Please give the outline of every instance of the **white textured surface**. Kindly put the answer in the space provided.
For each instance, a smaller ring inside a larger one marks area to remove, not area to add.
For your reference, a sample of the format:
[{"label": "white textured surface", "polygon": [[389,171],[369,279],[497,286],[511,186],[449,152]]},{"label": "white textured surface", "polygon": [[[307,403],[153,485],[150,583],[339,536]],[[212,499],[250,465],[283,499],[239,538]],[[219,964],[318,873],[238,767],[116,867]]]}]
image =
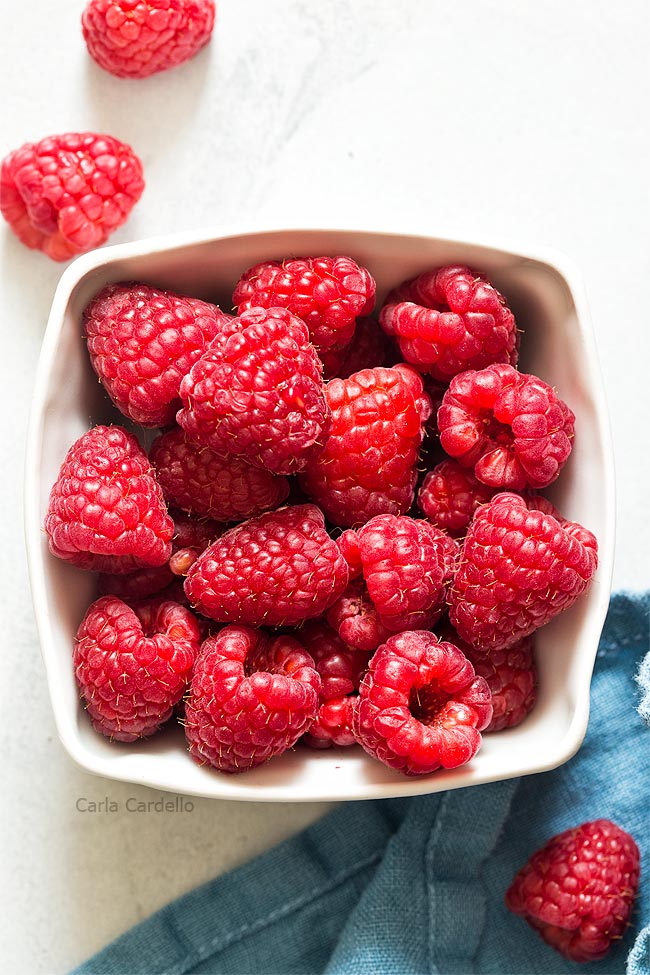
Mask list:
[{"label": "white textured surface", "polygon": [[[523,239],[564,249],[577,261],[585,277],[610,400],[618,469],[618,549],[614,586],[640,588],[648,584],[650,453],[647,448],[650,411],[647,376],[650,348],[646,282],[650,271],[649,132],[643,114],[650,92],[647,64],[650,11],[644,0],[618,6],[599,0],[546,0],[532,5],[509,0],[472,0],[455,5],[437,0],[292,0],[220,0],[214,43],[192,64],[141,83],[113,80],[88,61],[79,35],[79,0],[35,1],[7,9],[0,73],[3,95],[1,155],[30,139],[70,129],[105,130],[132,143],[144,160],[149,189],[115,241],[224,222],[268,220],[280,223],[361,222],[370,213],[375,223],[419,226],[437,235]],[[128,813],[127,797],[158,798],[145,790],[88,777],[73,766],[56,740],[28,597],[21,524],[21,464],[30,391],[42,330],[61,268],[26,250],[3,231],[0,236],[4,472],[0,484],[4,550],[2,565],[3,650],[0,704],[4,777],[0,829],[6,843],[0,910],[4,968],[18,975],[61,973],[173,897],[252,855],[321,814],[326,806],[263,806],[196,800],[193,813]],[[107,797],[120,805],[120,814],[80,813],[76,800]]]}]

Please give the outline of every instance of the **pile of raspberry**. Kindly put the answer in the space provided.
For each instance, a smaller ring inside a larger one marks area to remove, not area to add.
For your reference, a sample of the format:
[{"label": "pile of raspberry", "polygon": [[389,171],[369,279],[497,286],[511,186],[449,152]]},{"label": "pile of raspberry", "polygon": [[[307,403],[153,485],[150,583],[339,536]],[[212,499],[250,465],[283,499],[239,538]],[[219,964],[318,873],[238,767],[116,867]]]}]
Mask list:
[{"label": "pile of raspberry", "polygon": [[519,331],[506,300],[485,276],[465,266],[436,267],[396,286],[378,305],[372,272],[347,255],[265,261],[243,271],[228,308],[137,282],[109,284],[85,308],[82,327],[92,366],[117,411],[114,424],[94,426],[70,447],[50,496],[45,528],[52,554],[97,576],[97,597],[81,621],[73,650],[74,673],[93,728],[113,741],[134,742],[155,734],[170,721],[181,721],[192,759],[225,773],[245,772],[298,745],[311,748],[358,747],[407,776],[423,775],[469,763],[481,746],[482,734],[511,728],[525,720],[536,700],[535,633],[585,592],[597,567],[597,542],[589,530],[565,518],[540,492],[559,477],[573,447],[575,416],[556,390],[539,377],[518,371]]}]

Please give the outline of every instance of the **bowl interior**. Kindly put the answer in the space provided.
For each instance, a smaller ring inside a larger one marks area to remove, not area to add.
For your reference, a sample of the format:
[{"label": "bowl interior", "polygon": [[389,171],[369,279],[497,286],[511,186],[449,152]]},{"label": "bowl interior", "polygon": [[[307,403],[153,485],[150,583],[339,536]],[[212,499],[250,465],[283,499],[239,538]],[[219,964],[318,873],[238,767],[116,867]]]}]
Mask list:
[{"label": "bowl interior", "polygon": [[[34,605],[60,739],[75,760],[90,772],[180,793],[260,801],[309,801],[375,798],[424,793],[485,782],[550,768],[569,758],[579,746],[586,727],[591,672],[609,596],[613,558],[613,470],[608,426],[600,375],[580,283],[554,259],[538,258],[492,247],[413,235],[335,230],[286,230],[227,234],[215,238],[178,244],[165,240],[113,247],[79,259],[65,274],[54,301],[37,376],[26,466],[26,531]],[[521,370],[534,372],[556,387],[577,415],[575,448],[560,478],[548,493],[566,517],[582,522],[596,534],[600,548],[600,567],[590,589],[572,608],[540,631],[537,642],[540,689],[538,705],[518,728],[485,736],[481,751],[468,766],[411,780],[381,765],[357,748],[315,752],[301,746],[242,776],[229,776],[195,765],[186,753],[181,727],[170,727],[149,741],[133,745],[110,743],[94,732],[78,698],[70,660],[74,634],[95,593],[95,576],[75,569],[50,556],[42,528],[50,490],[69,445],[95,422],[121,422],[99,385],[89,363],[80,325],[84,306],[107,282],[137,280],[219,302],[228,310],[233,287],[244,269],[262,260],[320,253],[347,254],[368,268],[378,281],[378,302],[398,282],[437,265],[460,262],[483,270],[507,297],[522,332]]]}]

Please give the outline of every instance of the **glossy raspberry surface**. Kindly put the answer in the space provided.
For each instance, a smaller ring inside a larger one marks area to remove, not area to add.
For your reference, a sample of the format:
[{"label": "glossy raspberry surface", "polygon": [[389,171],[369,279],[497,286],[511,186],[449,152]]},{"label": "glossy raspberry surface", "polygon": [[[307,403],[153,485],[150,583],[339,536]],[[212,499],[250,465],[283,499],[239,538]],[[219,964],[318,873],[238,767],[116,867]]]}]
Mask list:
[{"label": "glossy raspberry surface", "polygon": [[360,681],[369,659],[369,653],[357,649],[346,644],[332,627],[321,619],[308,621],[295,632],[295,636],[314,660],[314,664],[321,678],[320,700],[323,701],[348,695],[358,690]]},{"label": "glossy raspberry surface", "polygon": [[460,565],[449,594],[450,620],[461,637],[479,650],[490,651],[513,645],[571,606],[587,588],[597,566],[597,543],[593,534],[577,523],[561,520],[541,510],[530,510],[522,496],[501,492],[477,510],[462,547]]},{"label": "glossy raspberry surface", "polygon": [[5,156],[0,169],[0,212],[18,238],[29,248],[38,249],[54,260],[63,261],[103,244],[115,229],[123,224],[144,190],[142,164],[130,146],[109,135],[92,133],[66,133],[47,137],[36,143],[27,143]]},{"label": "glossy raspberry surface", "polygon": [[367,652],[372,652],[390,637],[391,631],[382,624],[376,608],[369,594],[363,578],[353,578],[349,583],[342,595],[337,599],[327,612],[328,622],[344,642],[354,648]]},{"label": "glossy raspberry surface", "polygon": [[446,453],[458,460],[461,465],[472,469],[477,479],[491,487],[516,490],[545,488],[557,478],[571,451],[574,432],[575,416],[566,404],[547,383],[533,375],[520,373],[510,366],[497,364],[480,371],[468,371],[456,377],[445,394],[437,417],[441,444]]},{"label": "glossy raspberry surface", "polygon": [[161,489],[152,475],[149,460],[135,438],[121,427],[99,425],[87,432],[70,447],[51,491],[44,525],[52,554],[81,568],[123,574],[141,566],[163,566],[170,558],[174,524],[168,514]]},{"label": "glossy raspberry surface", "polygon": [[166,500],[190,512],[206,516],[221,522],[241,521],[282,505],[289,495],[289,483],[287,478],[253,466],[240,457],[217,453],[209,447],[192,441],[182,429],[177,428],[160,435],[151,446],[149,456]]},{"label": "glossy raspberry surface", "polygon": [[132,608],[116,597],[106,595],[94,602],[85,615],[76,636],[73,659],[76,680],[95,729],[105,736],[118,741],[129,742],[154,734],[172,715],[173,709],[185,692],[199,647],[200,632],[198,622],[189,610],[171,601],[155,600]]},{"label": "glossy raspberry surface", "polygon": [[250,463],[276,473],[292,473],[304,467],[310,454],[324,444],[328,434],[330,418],[322,383],[322,365],[309,339],[306,324],[284,308],[254,308],[222,326],[216,339],[181,382],[180,393],[184,405],[176,418],[190,438],[212,447],[215,451],[241,457]]},{"label": "glossy raspberry surface", "polygon": [[354,334],[349,343],[343,346],[335,346],[325,352],[321,350],[319,354],[324,366],[324,378],[328,380],[334,378],[347,378],[359,371],[385,365],[389,356],[389,340],[376,321],[372,318],[364,316],[357,320]]},{"label": "glossy raspberry surface", "polygon": [[375,282],[367,270],[348,257],[342,256],[330,257],[324,256],[289,259],[282,262],[273,261],[260,263],[244,273],[233,292],[233,303],[240,313],[255,307],[271,308],[283,306],[302,319],[308,327],[311,341],[320,352],[336,346],[345,346],[352,340],[357,316],[370,314],[374,306]]},{"label": "glossy raspberry surface", "polygon": [[316,749],[324,749],[336,746],[341,747],[349,747],[357,743],[352,730],[355,695],[346,695],[340,697],[327,699],[320,704],[315,718],[309,727],[309,731],[303,735],[301,741],[310,747]]},{"label": "glossy raspberry surface", "polygon": [[307,729],[317,713],[320,681],[310,656],[296,640],[287,636],[272,637],[261,631],[242,626],[228,626],[204,642],[194,670],[189,698],[186,704],[185,730],[191,757],[200,764],[209,764],[224,772],[244,772],[289,749]]},{"label": "glossy raspberry surface", "polygon": [[489,501],[497,490],[479,482],[471,470],[464,468],[455,460],[447,460],[441,462],[426,474],[417,494],[417,505],[430,522],[454,537],[460,537],[464,535],[477,507]]},{"label": "glossy raspberry surface", "polygon": [[441,642],[430,631],[406,631],[392,637],[376,651],[370,662],[354,707],[353,731],[357,740],[367,752],[386,764],[408,775],[428,774],[440,768],[455,768],[471,760],[481,746],[481,731],[491,721],[492,709],[489,689],[483,678],[477,677],[471,664],[458,648],[449,643]]},{"label": "glossy raspberry surface", "polygon": [[185,590],[190,602],[206,615],[218,622],[273,626],[296,624],[322,615],[344,590],[348,580],[347,565],[336,544],[325,530],[323,513],[315,506],[310,504],[286,507],[251,519],[229,530],[203,553],[190,569],[185,584]]},{"label": "glossy raspberry surface", "polygon": [[506,906],[527,921],[549,945],[574,962],[584,963],[597,961],[605,957],[613,942],[621,938],[629,922],[638,886],[640,863],[639,851],[633,837],[608,819],[598,819],[567,830],[549,840],[516,875],[506,894]]},{"label": "glossy raspberry surface", "polygon": [[217,307],[196,299],[137,283],[108,284],[89,304],[84,312],[83,323],[91,363],[113,402],[122,413],[140,425],[154,427],[172,423],[180,406],[179,391],[181,381],[217,334],[222,324],[231,319]]},{"label": "glossy raspberry surface", "polygon": [[173,67],[192,57],[209,41],[214,24],[216,10],[214,0],[90,0],[82,15],[82,31],[89,53],[102,68],[118,77],[139,79]]},{"label": "glossy raspberry surface", "polygon": [[302,488],[323,510],[330,521],[339,526],[356,526],[381,513],[404,514],[412,505],[417,477],[418,456],[423,437],[423,425],[431,409],[420,376],[408,366],[400,365],[396,367],[363,370],[344,380],[334,379],[326,385],[326,399],[332,415],[330,434],[323,449],[309,460],[299,479]]},{"label": "glossy raspberry surface", "polygon": [[485,278],[464,266],[448,266],[424,273],[400,286],[390,293],[380,315],[380,323],[387,334],[395,337],[405,360],[440,381],[447,382],[455,375],[468,369],[480,369],[494,362],[503,362],[516,365],[518,344],[515,320],[503,297]]}]

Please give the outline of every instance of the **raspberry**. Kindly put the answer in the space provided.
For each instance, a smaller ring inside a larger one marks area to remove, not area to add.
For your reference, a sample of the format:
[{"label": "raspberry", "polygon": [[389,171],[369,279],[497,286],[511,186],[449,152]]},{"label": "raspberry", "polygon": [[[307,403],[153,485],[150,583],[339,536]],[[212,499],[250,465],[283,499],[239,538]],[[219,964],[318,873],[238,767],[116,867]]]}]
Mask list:
[{"label": "raspberry", "polygon": [[454,537],[463,536],[476,510],[480,505],[488,502],[497,490],[479,482],[471,471],[463,468],[456,461],[447,460],[440,463],[427,473],[418,492],[417,501],[418,507],[431,522]]},{"label": "raspberry", "polygon": [[315,505],[300,505],[285,508],[251,519],[229,530],[203,553],[190,569],[185,584],[185,591],[192,605],[217,622],[272,626],[291,625],[319,616],[338,598],[348,582],[347,565],[336,544],[325,531],[323,513]]},{"label": "raspberry", "polygon": [[385,365],[388,355],[388,339],[375,321],[368,317],[362,317],[357,320],[354,335],[349,344],[342,346],[336,346],[324,352],[319,353],[324,366],[324,375],[326,379],[337,378],[348,378],[353,374],[361,370]]},{"label": "raspberry", "polygon": [[167,513],[161,489],[153,477],[148,459],[135,438],[121,427],[98,425],[82,436],[68,450],[57,479],[51,490],[45,524],[51,553],[81,568],[121,574],[143,566],[161,566],[170,558],[174,525]]},{"label": "raspberry", "polygon": [[118,741],[129,742],[154,734],[171,716],[175,705],[181,700],[190,679],[192,666],[199,649],[200,630],[198,622],[190,611],[172,602],[160,600],[142,604],[133,609],[116,597],[106,596],[94,602],[87,611],[76,635],[73,658],[76,679],[96,731]]},{"label": "raspberry", "polygon": [[174,422],[176,412],[180,407],[179,390],[182,378],[199,358],[225,322],[231,319],[217,307],[199,300],[136,283],[109,284],[85,308],[83,324],[92,366],[117,408],[136,423],[149,427],[163,426]]},{"label": "raspberry", "polygon": [[186,707],[185,730],[191,756],[200,764],[209,764],[224,772],[241,772],[254,767],[292,747],[313,721],[317,711],[320,680],[310,657],[297,641],[287,636],[273,637],[245,626],[229,626],[206,640],[196,664]]},{"label": "raspberry", "polygon": [[[373,518],[355,532],[346,531],[339,541],[339,547],[353,569],[360,563],[369,598],[376,612],[378,628],[392,633],[416,629],[428,629],[440,618],[446,607],[446,593],[454,574],[459,553],[458,544],[430,523],[405,516],[381,515]],[[353,617],[345,621],[342,635],[349,636],[352,645],[358,644],[350,630]],[[362,616],[359,622],[365,631],[366,619]],[[336,612],[335,606],[330,612],[330,620]]]},{"label": "raspberry", "polygon": [[381,623],[376,608],[369,595],[364,580],[353,579],[340,597],[327,612],[327,621],[347,645],[363,651],[372,652],[391,635],[390,631]]},{"label": "raspberry", "polygon": [[441,382],[448,382],[455,375],[468,369],[481,369],[497,361],[516,365],[518,352],[515,320],[502,295],[484,278],[464,266],[448,266],[422,274],[390,293],[380,315],[381,327],[390,335],[396,337],[404,359]]},{"label": "raspberry", "polygon": [[159,483],[168,502],[176,504],[190,512],[207,516],[221,522],[241,521],[282,505],[289,493],[289,481],[284,477],[252,466],[241,458],[216,453],[210,447],[193,443],[182,429],[177,428],[161,435],[154,441],[149,453]]},{"label": "raspberry", "polygon": [[532,635],[507,648],[492,651],[488,654],[472,647],[460,638],[449,624],[436,629],[440,638],[457,646],[471,662],[477,675],[485,678],[492,696],[493,716],[485,732],[499,731],[520,724],[535,706],[537,695],[537,672],[533,653],[534,639]]},{"label": "raspberry", "polygon": [[289,259],[282,262],[271,261],[258,264],[246,271],[235,287],[233,295],[233,303],[241,313],[255,307],[271,308],[278,307],[286,308],[306,323],[312,343],[320,353],[335,346],[347,346],[354,334],[356,318],[361,315],[368,315],[374,307],[375,283],[368,271],[357,264],[348,256]]},{"label": "raspberry", "polygon": [[90,54],[100,67],[118,77],[139,79],[176,66],[193,57],[210,39],[215,17],[215,0],[90,0],[82,15],[82,32]]},{"label": "raspberry", "polygon": [[429,631],[406,631],[392,637],[375,652],[360,687],[360,695],[354,709],[353,730],[356,738],[366,751],[387,765],[410,775],[428,774],[441,767],[455,768],[471,760],[481,745],[480,731],[488,725],[492,715],[489,689],[484,679],[475,675],[472,665],[457,647],[439,640]]},{"label": "raspberry", "polygon": [[442,448],[465,467],[472,467],[478,480],[493,487],[520,490],[527,488],[543,488],[556,480],[571,451],[575,418],[574,414],[549,385],[534,375],[519,373],[509,365],[497,364],[478,372],[468,371],[453,379],[437,413]]},{"label": "raspberry", "polygon": [[[98,583],[99,592],[103,595],[114,595],[128,602],[135,600],[142,600],[161,592],[173,583],[177,576],[168,562],[161,566],[138,569],[127,574],[100,573]],[[171,561],[178,552],[192,550],[196,557],[223,533],[223,526],[209,519],[195,519],[180,511],[169,511],[174,523],[174,533],[171,544],[172,548]]]},{"label": "raspberry", "polygon": [[331,432],[323,450],[310,458],[300,477],[301,486],[335,525],[344,526],[363,524],[375,515],[387,513],[398,515],[406,512],[412,505],[417,477],[418,452],[423,438],[423,424],[429,414],[430,407],[420,376],[408,366],[401,366],[363,370],[344,380],[334,379],[326,386],[326,399],[332,413]]},{"label": "raspberry", "polygon": [[357,695],[346,695],[322,701],[319,707],[317,714],[308,731],[301,739],[303,743],[314,749],[325,749],[333,746],[348,747],[357,743],[352,730],[354,703]]},{"label": "raspberry", "polygon": [[53,260],[62,261],[101,245],[125,221],[144,190],[142,165],[130,146],[110,136],[91,133],[69,133],[47,137],[37,143],[27,143],[4,158],[0,171],[0,212],[21,241],[30,248],[40,250]]},{"label": "raspberry", "polygon": [[562,832],[548,841],[516,875],[505,896],[508,909],[524,918],[541,936],[546,943],[574,962],[583,963],[597,961],[607,954],[613,941],[620,939],[628,925],[639,881],[640,861],[639,851],[633,837],[609,820],[599,819]]},{"label": "raspberry", "polygon": [[305,324],[285,309],[275,308],[268,311],[257,307],[222,326],[219,335],[182,381],[180,392],[184,407],[177,415],[178,422],[193,440],[209,445],[217,452],[243,457],[252,464],[276,473],[289,474],[304,466],[310,453],[325,442],[329,426],[329,414],[322,386],[322,366],[309,339]]},{"label": "raspberry", "polygon": [[310,620],[293,634],[314,660],[314,664],[321,678],[320,702],[351,694],[358,690],[362,674],[368,662],[368,653],[354,648],[346,644],[330,625],[321,620]]},{"label": "raspberry", "polygon": [[449,596],[450,620],[460,636],[478,650],[491,651],[513,645],[571,606],[586,589],[597,566],[597,542],[592,533],[578,524],[557,518],[540,510],[529,510],[524,498],[513,494],[501,493],[477,510],[462,548],[460,565]]}]

